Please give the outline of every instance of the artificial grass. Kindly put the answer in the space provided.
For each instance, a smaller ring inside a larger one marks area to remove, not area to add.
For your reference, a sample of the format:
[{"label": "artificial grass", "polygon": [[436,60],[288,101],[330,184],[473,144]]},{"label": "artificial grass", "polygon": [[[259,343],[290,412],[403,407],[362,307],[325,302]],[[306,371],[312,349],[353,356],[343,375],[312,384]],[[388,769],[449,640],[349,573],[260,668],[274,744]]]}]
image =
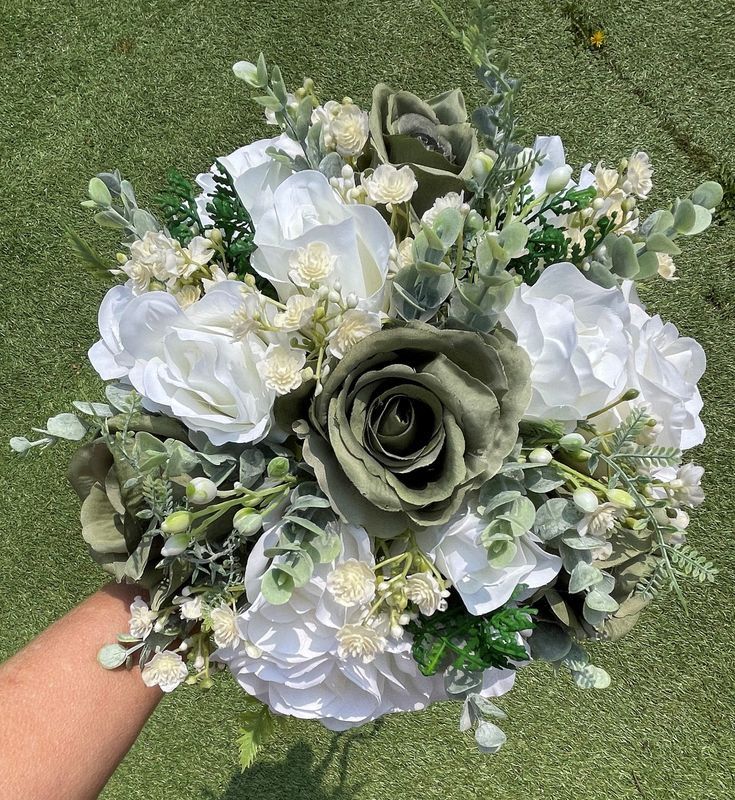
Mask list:
[{"label": "artificial grass", "polygon": [[[0,0],[0,299],[0,442],[29,429],[79,398],[95,399],[101,387],[86,361],[86,350],[96,336],[95,311],[106,288],[83,273],[63,242],[62,228],[70,224],[89,233],[100,248],[112,254],[115,240],[96,231],[78,204],[90,174],[116,166],[134,182],[143,205],[159,190],[171,165],[192,176],[218,156],[269,131],[229,67],[264,50],[294,85],[306,73],[314,78],[324,98],[348,95],[367,105],[372,84],[380,79],[423,95],[461,84],[471,101],[479,97],[462,51],[448,39],[428,3],[415,0],[349,0],[255,3],[243,0],[176,1],[152,0]],[[624,642],[595,648],[595,659],[613,675],[613,686],[604,692],[584,693],[540,665],[521,672],[516,689],[503,700],[509,742],[496,758],[482,757],[456,729],[457,707],[442,704],[420,714],[396,716],[339,737],[314,724],[294,723],[242,777],[236,768],[235,719],[243,698],[226,675],[207,696],[182,690],[165,699],[102,796],[115,800],[372,798],[618,800],[637,798],[725,799],[735,795],[732,619],[735,417],[732,342],[735,336],[735,223],[718,225],[689,245],[677,259],[681,282],[644,288],[645,300],[707,349],[710,367],[702,383],[709,439],[695,456],[706,468],[707,503],[691,523],[691,540],[722,568],[716,587],[688,585],[689,616],[664,597]],[[563,135],[572,163],[619,158],[636,146],[649,150],[657,170],[655,200],[663,202],[719,171],[735,169],[735,111],[731,109],[734,11],[728,0],[613,0],[578,3],[604,24],[608,42],[598,55],[581,46],[558,2],[515,0],[498,9],[503,39],[527,82],[522,99],[522,120],[529,131]],[[103,582],[103,576],[87,558],[79,533],[78,506],[63,479],[69,448],[17,460],[4,445],[0,449],[0,658],[10,654]],[[445,7],[461,19],[462,1],[452,0]]]}]

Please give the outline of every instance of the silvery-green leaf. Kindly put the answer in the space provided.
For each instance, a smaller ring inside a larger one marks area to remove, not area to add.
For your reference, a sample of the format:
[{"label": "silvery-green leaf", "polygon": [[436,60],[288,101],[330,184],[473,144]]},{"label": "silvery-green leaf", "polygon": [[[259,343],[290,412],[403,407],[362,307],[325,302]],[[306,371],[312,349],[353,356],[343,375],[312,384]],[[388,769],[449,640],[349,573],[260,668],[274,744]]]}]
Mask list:
[{"label": "silvery-green leaf", "polygon": [[280,605],[289,601],[294,589],[294,582],[292,576],[274,566],[266,572],[261,583],[261,593],[266,601],[273,605]]},{"label": "silvery-green leaf", "polygon": [[112,202],[112,196],[108,187],[99,177],[93,177],[90,181],[88,187],[88,195],[98,206],[105,207],[109,207]]},{"label": "silvery-green leaf", "polygon": [[249,488],[264,474],[266,467],[266,463],[263,453],[259,450],[253,448],[244,450],[240,457],[239,480],[245,488]]},{"label": "silvery-green leaf", "polygon": [[575,642],[572,642],[572,645],[567,655],[561,660],[561,664],[571,670],[575,670],[579,671],[583,669],[585,665],[589,663],[589,656],[583,648]]},{"label": "silvery-green leaf", "polygon": [[677,232],[683,234],[690,234],[697,222],[697,215],[694,204],[688,199],[684,199],[679,202],[674,212],[674,226]]},{"label": "silvery-green leaf", "polygon": [[[339,154],[335,152],[330,152],[319,162],[319,171],[328,178],[339,178],[345,163]],[[304,102],[310,102],[307,98]]]},{"label": "silvery-green leaf", "polygon": [[701,206],[695,206],[695,221],[687,235],[696,235],[707,229],[712,224],[712,212],[709,210]]},{"label": "silvery-green leaf", "polygon": [[533,529],[542,541],[547,542],[572,530],[576,531],[576,526],[581,519],[583,514],[571,500],[563,498],[551,498],[537,509]]},{"label": "silvery-green leaf", "polygon": [[505,226],[500,235],[500,239],[504,250],[507,251],[511,259],[518,258],[526,252],[526,245],[530,232],[528,227],[523,223],[519,221],[515,221]]},{"label": "silvery-green leaf", "polygon": [[574,594],[585,590],[600,583],[603,579],[602,572],[591,564],[580,562],[573,568],[569,581],[569,592]]},{"label": "silvery-green leaf", "polygon": [[601,689],[608,688],[611,682],[610,675],[603,669],[588,663],[582,670],[575,670],[571,672],[572,677],[576,685],[581,688],[590,688]]},{"label": "silvery-green leaf", "polygon": [[598,587],[598,590],[606,594],[611,594],[615,588],[616,584],[615,578],[610,574],[606,572],[601,572],[601,581]]},{"label": "silvery-green leaf", "polygon": [[[24,453],[35,446],[38,446],[42,440],[39,440],[32,442],[25,437],[12,437],[9,442],[11,449],[15,452],[20,453]],[[49,443],[53,440],[49,439],[47,440]]]},{"label": "silvery-green leaf", "polygon": [[507,737],[501,729],[492,723],[485,721],[481,721],[476,729],[475,736],[476,741],[481,752],[491,754],[497,753],[506,741]]},{"label": "silvery-green leaf", "polygon": [[463,704],[459,724],[459,728],[460,732],[464,732],[470,729],[479,720],[474,716],[476,713],[468,697]]},{"label": "silvery-green leaf", "polygon": [[525,485],[527,490],[534,493],[541,494],[547,493],[563,485],[564,479],[556,468],[552,466],[541,466],[537,467],[532,467],[525,470]]},{"label": "silvery-green leaf", "polygon": [[104,211],[98,212],[94,217],[95,222],[101,227],[115,229],[128,227],[127,220],[116,211],[110,208]]},{"label": "silvery-green leaf", "polygon": [[691,199],[694,204],[709,210],[713,210],[723,200],[723,191],[722,187],[719,183],[712,181],[706,181],[699,186],[691,195]]},{"label": "silvery-green leaf", "polygon": [[77,401],[73,401],[74,407],[82,413],[94,417],[107,418],[113,416],[114,412],[108,404],[100,403]]},{"label": "silvery-green leaf", "polygon": [[637,280],[644,280],[652,277],[657,274],[659,263],[658,258],[656,253],[652,251],[648,251],[641,254],[638,258],[639,271],[637,275],[635,276]]},{"label": "silvery-green leaf", "polygon": [[450,695],[456,698],[462,698],[481,688],[483,681],[483,676],[481,672],[469,672],[450,666],[445,672],[445,691]]},{"label": "silvery-green leaf", "polygon": [[603,546],[606,542],[603,540],[595,537],[587,536],[565,536],[562,541],[569,547],[575,549],[585,550],[597,548]]},{"label": "silvery-green leaf", "polygon": [[142,238],[143,235],[148,232],[155,232],[159,230],[160,226],[157,220],[148,212],[142,209],[136,209],[133,214],[133,225],[138,236]]},{"label": "silvery-green leaf", "polygon": [[127,657],[127,649],[118,644],[107,644],[98,651],[97,658],[98,663],[105,669],[113,670],[123,665]]},{"label": "silvery-green leaf", "polygon": [[63,413],[47,419],[47,432],[52,436],[72,441],[76,441],[80,440],[86,435],[88,428],[76,415],[69,413]]},{"label": "silvery-green leaf", "polygon": [[606,621],[610,615],[609,613],[593,609],[585,603],[583,604],[582,613],[583,619],[592,627],[599,631],[602,630]]},{"label": "silvery-green leaf", "polygon": [[125,388],[115,384],[110,384],[105,387],[105,394],[108,401],[112,407],[122,413],[129,412],[133,408],[137,401],[137,394],[131,389]]},{"label": "silvery-green leaf", "polygon": [[507,717],[506,713],[484,696],[478,693],[468,696],[468,702],[473,705],[479,713],[486,717],[490,716],[501,719],[506,719]]},{"label": "silvery-green leaf", "polygon": [[596,611],[611,613],[615,611],[619,608],[619,604],[609,594],[605,594],[593,588],[587,595],[585,599],[585,605]]},{"label": "silvery-green leaf", "polygon": [[529,644],[532,658],[539,660],[550,662],[560,661],[568,654],[572,646],[572,641],[569,635],[558,625],[540,622],[536,624],[529,640]]},{"label": "silvery-green leaf", "polygon": [[673,256],[681,253],[680,248],[670,239],[662,233],[658,232],[650,235],[646,241],[646,249],[653,252],[665,253]]},{"label": "silvery-green leaf", "polygon": [[438,236],[446,251],[457,242],[464,225],[464,218],[458,209],[454,208],[445,208],[437,214],[432,226],[434,231]]},{"label": "silvery-green leaf", "polygon": [[631,239],[625,235],[621,235],[614,239],[610,251],[612,259],[612,271],[618,275],[625,278],[634,278],[638,273],[639,269],[638,260],[636,256],[635,247]]}]

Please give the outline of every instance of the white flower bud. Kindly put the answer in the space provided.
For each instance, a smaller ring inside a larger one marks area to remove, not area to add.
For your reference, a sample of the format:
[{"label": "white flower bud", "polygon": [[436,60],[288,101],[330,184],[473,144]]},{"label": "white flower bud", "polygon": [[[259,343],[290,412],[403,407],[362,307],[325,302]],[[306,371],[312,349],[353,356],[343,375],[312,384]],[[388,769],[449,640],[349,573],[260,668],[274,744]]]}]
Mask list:
[{"label": "white flower bud", "polygon": [[178,556],[186,550],[191,540],[189,533],[180,533],[171,536],[166,540],[161,550],[161,556],[168,557]]},{"label": "white flower bud", "polygon": [[539,447],[531,451],[528,456],[528,461],[534,463],[542,465],[548,465],[553,458],[552,453],[545,448]]},{"label": "white flower bud", "polygon": [[578,508],[584,512],[591,513],[595,511],[599,505],[599,501],[596,494],[590,488],[578,488],[573,493],[573,501]]},{"label": "white flower bud", "polygon": [[572,173],[572,167],[566,164],[561,167],[554,169],[549,176],[547,180],[545,189],[548,194],[554,194],[563,191],[569,183]]},{"label": "white flower bud", "polygon": [[173,513],[164,520],[161,525],[161,529],[165,534],[173,535],[186,532],[189,528],[192,520],[192,516],[190,512],[181,510]]},{"label": "white flower bud", "polygon": [[636,501],[630,493],[621,489],[612,489],[607,491],[608,500],[614,505],[620,508],[631,510],[635,509],[637,505]]},{"label": "white flower bud", "polygon": [[585,437],[578,433],[570,433],[561,437],[559,441],[559,446],[564,450],[570,452],[577,451],[586,444]]},{"label": "white flower bud", "polygon": [[186,495],[190,502],[196,505],[203,505],[212,502],[217,496],[217,487],[215,483],[206,477],[194,477],[186,487]]},{"label": "white flower bud", "polygon": [[482,151],[476,155],[472,162],[471,167],[472,173],[474,178],[478,184],[483,185],[494,165],[494,160],[487,151]]},{"label": "white flower bud", "polygon": [[262,515],[258,514],[254,509],[248,508],[242,508],[235,513],[233,520],[233,527],[242,535],[247,536],[255,534],[262,528],[263,520]]}]

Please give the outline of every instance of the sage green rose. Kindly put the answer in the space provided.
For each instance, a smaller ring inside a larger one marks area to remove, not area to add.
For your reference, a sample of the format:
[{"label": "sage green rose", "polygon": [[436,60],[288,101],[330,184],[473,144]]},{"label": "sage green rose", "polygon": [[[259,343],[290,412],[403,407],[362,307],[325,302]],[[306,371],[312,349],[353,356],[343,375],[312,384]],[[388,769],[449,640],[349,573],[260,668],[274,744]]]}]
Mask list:
[{"label": "sage green rose", "polygon": [[436,198],[451,192],[462,192],[465,188],[465,179],[470,178],[472,160],[479,150],[476,132],[469,122],[463,94],[457,89],[449,91],[425,101],[407,91],[395,91],[383,83],[375,85],[369,118],[371,139],[378,161],[410,166],[415,173],[419,186],[411,201],[414,208],[419,216],[432,206]]},{"label": "sage green rose", "polygon": [[[80,516],[83,536],[93,560],[118,581],[135,582],[145,586],[153,585],[156,578],[149,562],[155,562],[160,551],[160,542],[152,551],[153,540],[144,533],[148,523],[135,515],[144,508],[140,484],[128,485],[128,481],[136,474],[119,446],[110,447],[102,437],[82,445],[72,458],[68,470],[68,480],[82,501]],[[126,422],[122,416],[108,419],[108,428],[111,433],[119,432],[124,425],[131,437],[136,432],[174,441],[187,442],[187,436],[182,426],[173,419],[145,414],[136,414]]]},{"label": "sage green rose", "polygon": [[413,321],[404,326],[374,333],[355,345],[328,377],[310,409],[311,427],[304,441],[303,457],[313,468],[320,486],[344,520],[365,526],[371,533],[382,536],[393,535],[411,527],[445,523],[459,507],[465,495],[496,473],[516,442],[519,422],[530,399],[530,363],[525,353],[505,331],[485,334],[458,330],[442,330]]}]

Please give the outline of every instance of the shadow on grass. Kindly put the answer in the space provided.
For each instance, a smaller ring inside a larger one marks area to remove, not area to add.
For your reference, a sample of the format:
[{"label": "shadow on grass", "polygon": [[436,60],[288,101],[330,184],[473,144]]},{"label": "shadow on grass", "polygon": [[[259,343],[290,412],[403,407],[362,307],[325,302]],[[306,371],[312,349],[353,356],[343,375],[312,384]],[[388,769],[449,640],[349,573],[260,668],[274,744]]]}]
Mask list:
[{"label": "shadow on grass", "polygon": [[[318,761],[311,745],[304,741],[297,742],[289,750],[285,758],[277,763],[257,762],[246,772],[235,774],[222,795],[207,793],[204,800],[247,800],[266,797],[272,800],[352,800],[366,785],[368,781],[348,782],[347,775],[349,754],[354,745],[375,735],[380,729],[383,720],[379,720],[363,729],[333,735],[330,746],[325,756]],[[325,786],[325,778],[329,773],[331,778]],[[335,773],[337,781],[335,786],[334,780]]]}]

